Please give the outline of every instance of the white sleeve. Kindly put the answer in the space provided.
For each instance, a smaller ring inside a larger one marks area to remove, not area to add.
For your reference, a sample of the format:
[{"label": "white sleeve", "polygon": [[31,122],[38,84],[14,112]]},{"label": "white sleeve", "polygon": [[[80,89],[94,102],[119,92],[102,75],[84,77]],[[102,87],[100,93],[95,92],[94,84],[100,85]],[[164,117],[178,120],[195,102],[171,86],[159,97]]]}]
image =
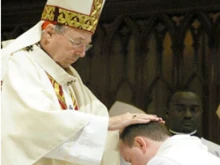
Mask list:
[{"label": "white sleeve", "polygon": [[[96,116],[94,114],[93,118],[83,130],[73,137],[72,137],[65,142],[60,146],[53,150],[44,157],[57,159],[79,164],[86,165],[96,165],[100,163],[102,156],[104,150],[103,143],[105,143],[106,137],[106,133],[102,133],[102,130],[107,130],[108,124],[108,117],[104,117]],[[91,118],[91,114],[87,117]]]},{"label": "white sleeve", "polygon": [[205,145],[207,146],[209,152],[215,155],[220,158],[220,145],[219,145],[215,143],[210,141],[203,138],[201,138],[201,142]]}]

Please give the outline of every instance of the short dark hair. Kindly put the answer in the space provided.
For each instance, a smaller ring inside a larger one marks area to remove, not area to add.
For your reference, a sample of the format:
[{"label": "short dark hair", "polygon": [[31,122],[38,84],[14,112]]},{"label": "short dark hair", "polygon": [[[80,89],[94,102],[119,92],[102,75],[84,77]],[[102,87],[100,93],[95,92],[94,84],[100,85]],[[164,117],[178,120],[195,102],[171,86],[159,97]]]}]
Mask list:
[{"label": "short dark hair", "polygon": [[124,129],[120,135],[120,139],[126,144],[130,147],[133,145],[134,140],[136,136],[144,136],[150,139],[157,141],[164,141],[170,134],[168,130],[165,125],[156,121],[154,121],[144,124],[134,124],[129,126]]}]

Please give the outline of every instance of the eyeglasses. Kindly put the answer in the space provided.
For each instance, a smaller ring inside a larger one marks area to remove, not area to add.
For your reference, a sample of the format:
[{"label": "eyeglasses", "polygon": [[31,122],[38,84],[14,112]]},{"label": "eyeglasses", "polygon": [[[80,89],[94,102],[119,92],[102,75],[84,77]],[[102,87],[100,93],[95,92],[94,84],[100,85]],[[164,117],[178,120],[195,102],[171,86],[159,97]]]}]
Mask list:
[{"label": "eyeglasses", "polygon": [[93,45],[89,44],[83,44],[82,42],[73,40],[71,37],[66,34],[61,30],[60,31],[70,42],[73,46],[73,47],[78,48],[84,46],[86,47],[86,51],[87,51],[92,48]]}]

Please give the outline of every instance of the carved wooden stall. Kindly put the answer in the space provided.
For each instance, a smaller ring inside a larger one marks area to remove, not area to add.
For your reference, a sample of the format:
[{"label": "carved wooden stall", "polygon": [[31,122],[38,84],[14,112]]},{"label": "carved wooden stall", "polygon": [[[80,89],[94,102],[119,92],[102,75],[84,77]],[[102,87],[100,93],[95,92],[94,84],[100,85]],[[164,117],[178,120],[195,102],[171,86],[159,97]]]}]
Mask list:
[{"label": "carved wooden stall", "polygon": [[[216,0],[209,1],[193,0],[195,1],[179,0],[171,0],[167,1],[159,0],[150,1],[140,0],[107,0],[96,33],[93,38],[93,48],[84,59],[80,59],[74,66],[79,72],[86,85],[92,90],[101,101],[109,107],[117,100],[120,100],[134,105],[144,110],[149,113],[156,113],[164,118],[167,99],[171,93],[177,89],[183,88],[192,90],[198,93],[202,97],[204,107],[203,126],[201,129],[205,138],[209,139],[220,144],[220,121],[215,113],[220,100],[220,1]],[[2,0],[2,40],[9,39],[17,36],[28,29],[39,20],[45,1],[40,2],[27,0],[6,1]]]}]

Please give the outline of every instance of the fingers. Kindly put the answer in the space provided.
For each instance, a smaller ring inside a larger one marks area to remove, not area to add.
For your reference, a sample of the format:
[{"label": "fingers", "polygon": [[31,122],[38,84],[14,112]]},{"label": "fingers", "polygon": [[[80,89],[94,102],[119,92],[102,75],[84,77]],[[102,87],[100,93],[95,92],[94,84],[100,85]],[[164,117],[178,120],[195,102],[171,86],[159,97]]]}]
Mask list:
[{"label": "fingers", "polygon": [[132,124],[137,123],[147,123],[151,121],[156,121],[160,122],[164,124],[165,122],[162,118],[155,116],[157,115],[150,114],[152,115],[148,114],[143,114],[139,113],[141,114],[132,114],[132,120],[133,118]]},{"label": "fingers", "polygon": [[133,124],[144,124],[148,123],[152,121],[156,121],[161,123],[164,124],[165,124],[165,122],[162,118],[157,116],[158,115],[151,114],[135,113],[127,113],[126,117],[121,121],[124,121],[125,125],[124,126],[120,128],[120,132],[122,132],[124,129],[126,127]]},{"label": "fingers", "polygon": [[140,113],[127,113],[118,116],[112,117],[109,120],[109,125],[108,130],[118,130],[122,129],[127,126],[133,124],[149,123],[149,122],[153,121],[157,121],[163,123],[165,123],[162,118],[158,117],[155,115]]}]

